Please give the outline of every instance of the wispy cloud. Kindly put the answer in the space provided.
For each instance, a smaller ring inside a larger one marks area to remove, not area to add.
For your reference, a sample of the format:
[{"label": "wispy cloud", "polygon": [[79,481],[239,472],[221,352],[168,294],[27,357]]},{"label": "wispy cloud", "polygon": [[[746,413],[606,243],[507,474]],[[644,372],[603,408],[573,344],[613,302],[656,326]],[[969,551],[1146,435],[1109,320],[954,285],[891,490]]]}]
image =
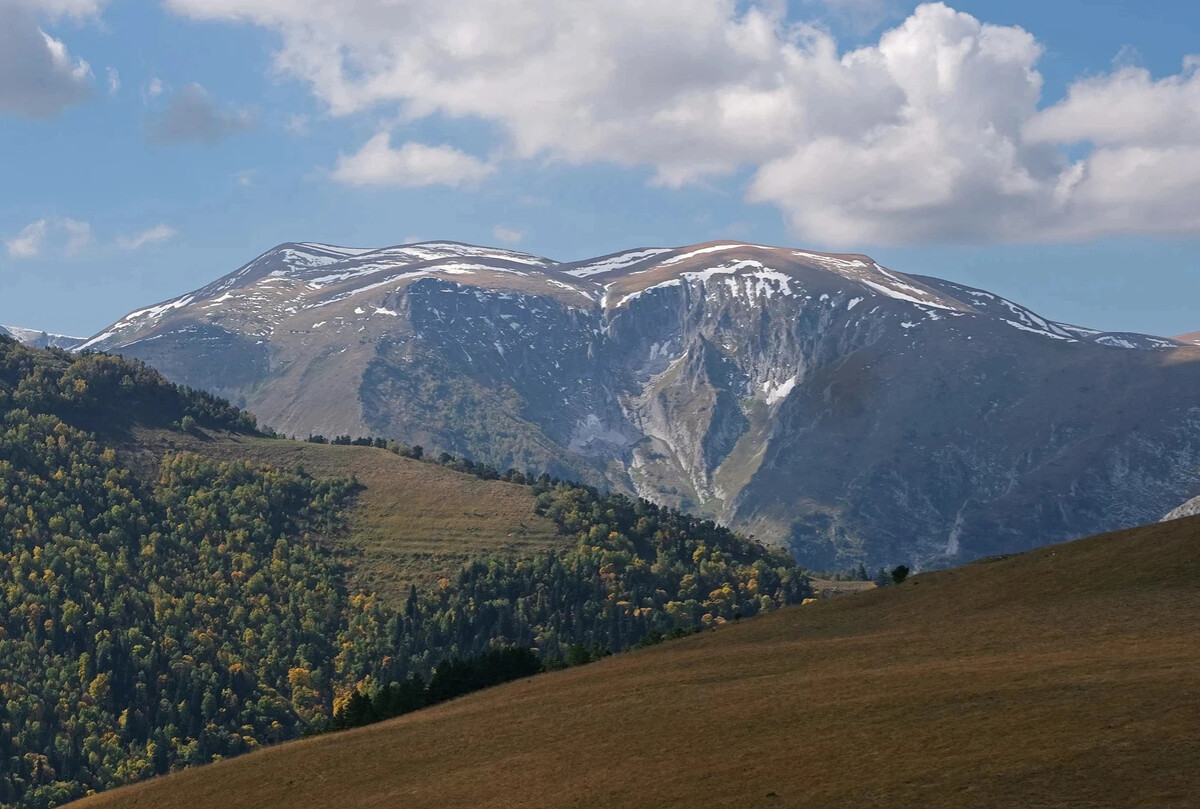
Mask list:
[{"label": "wispy cloud", "polygon": [[492,236],[499,242],[509,244],[517,244],[524,240],[526,235],[524,231],[519,230],[508,227],[497,225],[492,228]]},{"label": "wispy cloud", "polygon": [[90,223],[68,218],[63,218],[58,221],[58,225],[62,228],[66,235],[66,241],[64,252],[69,256],[77,255],[92,243],[92,229]]},{"label": "wispy cloud", "polygon": [[48,220],[43,218],[33,222],[26,226],[16,235],[5,241],[9,256],[20,259],[36,258],[41,254],[47,233],[49,224]]},{"label": "wispy cloud", "polygon": [[49,250],[59,249],[64,256],[76,256],[84,250],[92,243],[93,237],[90,223],[65,217],[45,217],[32,222],[15,235],[5,241],[9,256],[18,259],[33,259],[44,255]]},{"label": "wispy cloud", "polygon": [[135,234],[119,237],[117,241],[117,246],[122,249],[132,251],[148,246],[163,243],[177,235],[177,230],[165,224],[160,224]]}]

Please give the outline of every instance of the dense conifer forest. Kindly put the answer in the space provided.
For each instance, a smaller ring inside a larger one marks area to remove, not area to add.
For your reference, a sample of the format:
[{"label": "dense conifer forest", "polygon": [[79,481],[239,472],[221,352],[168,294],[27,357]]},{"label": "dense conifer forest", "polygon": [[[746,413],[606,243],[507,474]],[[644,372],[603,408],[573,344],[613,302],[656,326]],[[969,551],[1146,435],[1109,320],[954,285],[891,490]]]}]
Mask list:
[{"label": "dense conifer forest", "polygon": [[299,471],[259,468],[183,453],[166,455],[156,476],[131,472],[112,437],[136,423],[183,430],[255,432],[254,418],[209,395],[173,385],[143,365],[113,357],[32,350],[0,337],[0,807],[52,807],[89,793],[333,727],[335,718],[376,704],[395,714],[413,683],[438,683],[433,702],[499,679],[470,660],[521,661],[520,673],[610,651],[796,602],[810,593],[806,580],[790,561],[713,524],[647,503],[545,478],[531,480],[537,507],[575,541],[568,551],[528,559],[480,558],[394,609],[369,593],[350,592],[328,538],[348,529],[345,514],[353,505],[355,480],[317,480]]}]

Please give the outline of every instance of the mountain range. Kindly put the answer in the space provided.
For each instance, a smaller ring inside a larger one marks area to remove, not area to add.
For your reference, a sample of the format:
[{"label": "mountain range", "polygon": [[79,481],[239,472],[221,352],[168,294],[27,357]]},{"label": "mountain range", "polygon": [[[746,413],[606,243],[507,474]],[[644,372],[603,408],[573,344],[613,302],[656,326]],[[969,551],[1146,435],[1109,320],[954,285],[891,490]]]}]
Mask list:
[{"label": "mountain range", "polygon": [[430,241],[375,250],[306,243],[284,244],[192,293],[133,312],[76,347],[142,359],[174,381],[225,396],[283,434],[378,435],[506,468],[544,471],[689,510],[790,548],[803,565],[827,569],[856,563],[942,565],[1155,520],[1200,490],[1200,347],[1161,337],[1101,331],[1055,322],[998,295],[940,279],[891,271],[864,255],[827,253],[735,242],[633,250],[567,264],[517,251]]}]

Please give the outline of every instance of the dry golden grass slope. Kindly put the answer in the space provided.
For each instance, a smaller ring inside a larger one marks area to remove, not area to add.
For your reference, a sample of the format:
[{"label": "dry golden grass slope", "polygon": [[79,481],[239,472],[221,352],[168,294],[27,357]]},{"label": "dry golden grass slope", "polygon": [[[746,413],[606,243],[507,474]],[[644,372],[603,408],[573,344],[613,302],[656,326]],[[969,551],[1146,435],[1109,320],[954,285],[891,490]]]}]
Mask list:
[{"label": "dry golden grass slope", "polygon": [[407,597],[407,585],[454,574],[469,558],[486,554],[527,555],[563,546],[570,541],[558,534],[555,523],[534,513],[534,499],[529,488],[499,481],[486,481],[433,464],[411,460],[381,449],[331,445],[224,434],[189,436],[175,432],[140,430],[132,442],[144,456],[143,465],[155,464],[165,451],[189,450],[222,460],[241,460],[257,465],[291,469],[299,466],[312,475],[327,477],[356,477],[363,487],[349,512],[351,529],[346,536],[334,538],[345,553],[353,586],[392,599]]},{"label": "dry golden grass slope", "polygon": [[740,807],[991,807],[1013,809],[1056,807],[1194,807],[1200,804],[1200,517],[1106,535],[912,578],[904,584],[790,609],[696,637],[503,686],[372,727],[301,741],[85,800],[78,809],[236,809],[432,807]]}]

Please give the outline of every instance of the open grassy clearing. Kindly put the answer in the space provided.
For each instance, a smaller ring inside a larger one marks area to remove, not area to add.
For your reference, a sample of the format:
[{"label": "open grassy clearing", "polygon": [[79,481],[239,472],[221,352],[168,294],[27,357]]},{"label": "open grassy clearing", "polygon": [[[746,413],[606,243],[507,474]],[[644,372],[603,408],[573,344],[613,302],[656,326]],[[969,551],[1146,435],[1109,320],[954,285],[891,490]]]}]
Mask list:
[{"label": "open grassy clearing", "polygon": [[295,743],[91,798],[80,809],[211,808],[275,809],[297,805],[355,807],[992,807],[1194,807],[1200,778],[1200,517],[1101,536],[911,578],[903,584],[786,610],[708,634],[503,686],[369,728]]},{"label": "open grassy clearing", "polygon": [[392,599],[406,597],[409,583],[426,584],[442,576],[451,576],[470,558],[487,554],[528,555],[569,545],[552,521],[535,514],[533,496],[526,487],[498,481],[486,481],[433,464],[405,458],[381,449],[313,444],[288,440],[229,435],[190,437],[176,433],[140,433],[137,440],[157,455],[167,451],[184,449],[223,460],[235,460],[290,469],[301,465],[309,474],[325,477],[356,477],[363,487],[350,514],[350,535],[337,538],[350,566],[352,586]]}]

